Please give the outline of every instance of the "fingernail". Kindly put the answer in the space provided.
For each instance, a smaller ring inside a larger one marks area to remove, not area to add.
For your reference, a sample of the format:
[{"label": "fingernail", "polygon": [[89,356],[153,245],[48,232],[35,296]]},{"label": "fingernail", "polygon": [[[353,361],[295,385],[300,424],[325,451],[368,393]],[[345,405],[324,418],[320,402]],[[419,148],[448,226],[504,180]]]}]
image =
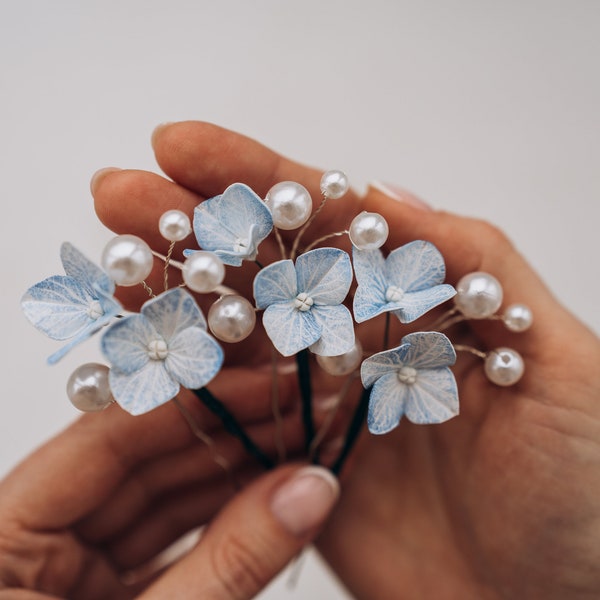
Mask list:
[{"label": "fingernail", "polygon": [[152,146],[154,146],[160,132],[169,126],[172,125],[172,122],[164,122],[159,124],[154,128],[154,129],[151,136],[151,142]]},{"label": "fingernail", "polygon": [[97,170],[93,175],[90,181],[90,189],[93,196],[98,188],[101,181],[106,175],[112,172],[120,171],[122,169],[115,167],[108,167]]},{"label": "fingernail", "polygon": [[402,202],[412,206],[417,209],[430,211],[434,209],[427,203],[413,194],[393,184],[385,183],[378,181],[370,182],[369,186],[390,198],[400,202]]},{"label": "fingernail", "polygon": [[336,478],[326,469],[314,466],[309,466],[301,469],[290,479],[285,482],[276,492],[271,502],[271,510],[276,519],[292,534],[296,536],[303,536],[320,525],[328,515],[339,497],[339,484]]}]

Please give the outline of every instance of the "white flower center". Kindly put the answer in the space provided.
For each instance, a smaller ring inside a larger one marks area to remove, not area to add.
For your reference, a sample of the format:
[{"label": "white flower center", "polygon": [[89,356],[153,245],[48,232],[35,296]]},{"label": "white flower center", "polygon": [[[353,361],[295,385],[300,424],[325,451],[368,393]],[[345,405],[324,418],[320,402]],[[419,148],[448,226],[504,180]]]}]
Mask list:
[{"label": "white flower center", "polygon": [[387,302],[397,302],[401,301],[405,293],[404,290],[399,287],[393,285],[388,287],[385,294],[385,298]]},{"label": "white flower center", "polygon": [[407,385],[411,385],[415,383],[417,379],[417,370],[411,367],[407,366],[403,366],[398,372],[398,380],[402,383]]},{"label": "white flower center", "polygon": [[163,360],[167,357],[168,353],[168,347],[165,341],[161,338],[156,338],[158,339],[151,340],[148,345],[148,354],[151,360]]},{"label": "white flower center", "polygon": [[101,306],[99,301],[95,300],[88,305],[87,310],[87,316],[93,320],[96,320],[105,314]]},{"label": "white flower center", "polygon": [[303,292],[298,294],[294,300],[294,307],[299,310],[303,312],[310,310],[314,303],[313,299],[307,294],[307,293]]},{"label": "white flower center", "polygon": [[246,238],[237,238],[234,243],[233,248],[234,252],[236,253],[245,254],[249,247],[249,240]]}]

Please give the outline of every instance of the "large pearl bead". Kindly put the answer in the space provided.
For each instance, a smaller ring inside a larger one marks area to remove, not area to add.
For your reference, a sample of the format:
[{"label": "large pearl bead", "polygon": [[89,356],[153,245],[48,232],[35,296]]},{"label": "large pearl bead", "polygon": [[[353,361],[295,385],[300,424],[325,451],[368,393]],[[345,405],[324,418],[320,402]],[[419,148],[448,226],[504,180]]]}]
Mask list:
[{"label": "large pearl bead", "polygon": [[492,316],[498,309],[502,303],[503,293],[501,285],[497,279],[488,273],[480,272],[473,272],[462,277],[456,287],[457,293],[454,300],[457,307],[464,316],[471,319],[483,319]]},{"label": "large pearl bead", "polygon": [[242,296],[236,295],[225,295],[215,302],[208,311],[208,324],[213,334],[220,340],[226,342],[233,343],[241,341],[250,335],[254,328],[256,323],[256,313],[254,308],[250,302]]},{"label": "large pearl bead", "polygon": [[342,376],[350,374],[358,368],[362,360],[362,346],[359,340],[356,339],[354,346],[351,350],[341,355],[331,356],[326,356],[316,355],[316,361],[325,372],[335,376]]},{"label": "large pearl bead", "polygon": [[338,199],[345,195],[349,188],[348,178],[344,172],[339,170],[331,170],[324,173],[320,182],[320,188],[323,195],[330,199]]},{"label": "large pearl bead", "polygon": [[159,230],[162,236],[167,240],[171,242],[176,242],[181,241],[187,237],[191,232],[191,225],[189,217],[184,212],[174,209],[173,210],[169,210],[162,214],[159,220]]},{"label": "large pearl bead", "polygon": [[387,222],[381,214],[363,211],[352,220],[349,230],[349,236],[352,243],[358,250],[373,250],[379,248],[386,242],[389,232],[389,228]]},{"label": "large pearl bead", "polygon": [[271,213],[274,225],[278,228],[284,230],[291,230],[301,227],[308,219],[312,211],[312,200],[308,190],[296,182],[287,181],[278,183],[269,190],[265,198],[265,202]]},{"label": "large pearl bead", "polygon": [[132,286],[140,283],[145,280],[152,271],[153,263],[152,251],[146,242],[137,236],[126,234],[113,238],[105,247],[102,254],[101,263],[104,270],[117,285],[126,286]]},{"label": "large pearl bead", "polygon": [[521,332],[525,331],[531,327],[533,320],[532,310],[524,304],[513,304],[506,308],[503,315],[503,320],[506,326],[510,331],[517,332]]},{"label": "large pearl bead", "polygon": [[200,293],[209,293],[214,291],[222,282],[225,276],[225,268],[223,263],[213,252],[205,251],[197,251],[190,255],[185,261],[182,268],[182,274],[184,282],[191,290]]},{"label": "large pearl bead", "polygon": [[67,394],[72,404],[79,410],[85,412],[94,412],[102,410],[109,406],[113,400],[108,380],[109,368],[104,365],[96,363],[88,363],[78,367],[70,376],[67,383]]},{"label": "large pearl bead", "polygon": [[502,347],[496,349],[488,354],[485,360],[484,367],[485,373],[488,379],[493,383],[500,386],[511,386],[520,380],[524,372],[524,362],[520,354],[514,350],[506,347]]}]

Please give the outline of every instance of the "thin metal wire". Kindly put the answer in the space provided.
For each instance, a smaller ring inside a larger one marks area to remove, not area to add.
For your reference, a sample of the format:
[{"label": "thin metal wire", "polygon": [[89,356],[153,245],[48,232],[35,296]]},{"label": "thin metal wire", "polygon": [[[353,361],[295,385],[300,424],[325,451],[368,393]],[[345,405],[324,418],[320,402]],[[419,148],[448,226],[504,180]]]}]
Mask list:
[{"label": "thin metal wire", "polygon": [[172,255],[176,242],[172,241],[170,245],[166,256],[164,260],[165,264],[164,265],[164,291],[168,291],[168,272],[171,259]]},{"label": "thin metal wire", "polygon": [[278,455],[279,464],[285,462],[287,455],[286,449],[283,436],[283,420],[279,403],[279,385],[277,367],[278,357],[277,352],[274,347],[272,350],[272,359],[271,364],[272,368],[271,387],[271,406],[275,424],[275,442]]},{"label": "thin metal wire", "polygon": [[310,250],[314,248],[319,244],[329,239],[334,237],[338,237],[349,234],[348,229],[343,231],[337,232],[329,234],[315,240],[304,249],[304,252],[308,252]]},{"label": "thin metal wire", "polygon": [[485,359],[487,358],[488,354],[473,347],[467,345],[459,344],[454,344],[454,349],[457,351],[462,351],[470,353],[480,358]]},{"label": "thin metal wire", "polygon": [[326,203],[328,198],[326,194],[323,194],[321,202],[317,209],[314,211],[306,222],[301,228],[298,232],[292,246],[290,257],[293,261],[295,259],[296,253],[301,239],[304,233],[307,229],[313,222],[321,211]]},{"label": "thin metal wire", "polygon": [[273,230],[276,240],[278,244],[282,259],[283,260],[287,259],[286,258],[286,252],[285,245],[281,236],[281,234],[278,228],[274,226]]},{"label": "thin metal wire", "polygon": [[157,296],[153,293],[153,290],[149,287],[145,281],[142,281],[141,284],[144,289],[148,294],[149,296],[153,298]]}]

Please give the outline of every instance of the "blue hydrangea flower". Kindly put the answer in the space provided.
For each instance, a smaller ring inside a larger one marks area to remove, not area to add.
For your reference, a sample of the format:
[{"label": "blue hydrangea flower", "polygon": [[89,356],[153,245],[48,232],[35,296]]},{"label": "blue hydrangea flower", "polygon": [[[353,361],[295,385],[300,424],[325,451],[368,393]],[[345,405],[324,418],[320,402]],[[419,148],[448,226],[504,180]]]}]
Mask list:
[{"label": "blue hydrangea flower", "polygon": [[54,340],[71,340],[67,344],[48,358],[48,363],[53,364],[59,360],[73,347],[88,338],[104,326],[121,311],[121,306],[113,297],[115,285],[106,274],[69,243],[63,243],[60,252],[61,260],[66,276],[52,276],[36,284],[27,290],[20,302],[26,317],[38,329]]},{"label": "blue hydrangea flower", "polygon": [[[271,213],[260,197],[244,184],[237,183],[228,187],[222,194],[207,200],[198,205],[194,210],[193,229],[200,248],[214,252],[226,265],[240,266],[243,260],[254,260],[258,253],[258,246],[271,232],[273,225]],[[184,254],[189,255],[194,250],[186,250]]]},{"label": "blue hydrangea flower", "polygon": [[426,241],[416,240],[394,250],[384,259],[380,250],[359,250],[355,248],[353,252],[353,260],[355,273],[358,284],[354,299],[353,308],[356,321],[360,323],[385,312],[392,312],[403,323],[410,323],[438,305],[453,297],[457,293],[451,285],[443,284],[445,277],[445,264],[442,256],[434,245]]},{"label": "blue hydrangea flower", "polygon": [[347,295],[352,279],[352,270],[349,256],[346,252],[333,248],[317,248],[298,257],[295,264],[290,260],[283,260],[269,265],[257,274],[254,281],[254,294],[258,309],[266,309],[263,316],[263,324],[267,333],[277,350],[285,356],[290,356],[308,347],[313,353],[328,356],[339,355],[349,351],[354,346],[354,333],[352,317],[347,308],[341,304]]},{"label": "blue hydrangea flower", "polygon": [[190,389],[196,389],[204,386],[218,373],[223,361],[223,350],[206,331],[206,322],[192,295],[180,288],[174,288],[148,301],[142,306],[140,314],[127,316],[109,328],[102,338],[102,351],[112,365],[109,375],[109,381],[113,397],[126,410],[134,415],[143,414],[163,404],[177,395],[181,385]]},{"label": "blue hydrangea flower", "polygon": [[401,341],[401,345],[396,348],[376,354],[366,359],[361,366],[361,379],[365,388],[372,386],[367,420],[369,429],[373,434],[384,434],[397,427],[403,414],[412,422],[418,424],[441,423],[458,414],[459,408],[457,387],[453,373],[448,367],[456,361],[455,351],[450,341],[444,334],[437,332],[419,332],[406,335]]}]

